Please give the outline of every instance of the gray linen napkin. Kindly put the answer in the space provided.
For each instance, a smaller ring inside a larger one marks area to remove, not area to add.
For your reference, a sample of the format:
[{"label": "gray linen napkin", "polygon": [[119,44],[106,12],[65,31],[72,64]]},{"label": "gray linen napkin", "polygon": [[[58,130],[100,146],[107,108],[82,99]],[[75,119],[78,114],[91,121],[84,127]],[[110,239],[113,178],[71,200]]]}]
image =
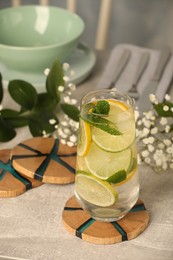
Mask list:
[{"label": "gray linen napkin", "polygon": [[[139,93],[141,93],[153,75],[159,58],[160,50],[154,50],[128,44],[119,44],[111,51],[110,57],[107,64],[106,63],[105,69],[97,85],[97,89],[107,88],[111,82],[112,79],[117,66],[118,66],[118,62],[124,49],[127,49],[131,51],[131,56],[124,70],[115,84],[115,88],[122,91],[127,92],[131,88],[136,69],[138,65],[139,60],[142,53],[146,51],[150,53],[150,57],[149,62],[146,69],[143,74],[137,86]],[[155,93],[160,101],[163,99],[170,85],[173,75],[173,56],[172,54],[166,66],[161,79],[160,80],[156,93]]]}]

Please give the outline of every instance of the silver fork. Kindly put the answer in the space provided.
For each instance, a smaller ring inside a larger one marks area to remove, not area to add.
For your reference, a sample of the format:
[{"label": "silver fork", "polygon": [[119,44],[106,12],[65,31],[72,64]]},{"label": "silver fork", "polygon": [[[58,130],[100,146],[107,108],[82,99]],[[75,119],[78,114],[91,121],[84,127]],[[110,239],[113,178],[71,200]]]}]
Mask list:
[{"label": "silver fork", "polygon": [[137,87],[137,85],[141,77],[147,66],[149,59],[150,56],[148,52],[143,52],[141,56],[139,61],[138,66],[135,73],[132,86],[131,87],[128,91],[128,94],[133,98],[136,100],[139,98],[139,93]]},{"label": "silver fork", "polygon": [[114,70],[114,74],[113,78],[108,87],[108,89],[110,89],[114,88],[116,83],[120,76],[127,64],[131,56],[131,51],[127,49],[124,49],[123,53],[122,53],[120,58],[118,62],[118,64],[115,71]]}]

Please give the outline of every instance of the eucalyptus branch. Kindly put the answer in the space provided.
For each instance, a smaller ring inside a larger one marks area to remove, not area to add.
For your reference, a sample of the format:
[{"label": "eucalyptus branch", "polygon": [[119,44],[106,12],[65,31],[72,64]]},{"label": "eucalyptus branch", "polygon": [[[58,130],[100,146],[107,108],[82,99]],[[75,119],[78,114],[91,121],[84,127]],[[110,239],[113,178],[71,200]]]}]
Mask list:
[{"label": "eucalyptus branch", "polygon": [[[26,126],[28,126],[30,131],[33,136],[47,136],[51,134],[58,129],[59,125],[59,121],[58,116],[56,112],[58,106],[62,112],[67,115],[67,119],[78,122],[79,115],[79,111],[75,104],[74,99],[71,99],[70,95],[75,88],[75,85],[66,80],[64,68],[70,67],[61,63],[57,59],[53,64],[47,75],[45,84],[46,88],[46,92],[41,93],[37,93],[36,88],[30,83],[23,80],[11,80],[8,85],[8,91],[13,100],[20,106],[19,111],[13,110],[10,108],[3,108],[2,104],[3,98],[3,78],[0,72],[0,142],[4,142],[9,141],[16,136],[16,128]],[[69,98],[65,100],[65,99],[64,95]]]}]

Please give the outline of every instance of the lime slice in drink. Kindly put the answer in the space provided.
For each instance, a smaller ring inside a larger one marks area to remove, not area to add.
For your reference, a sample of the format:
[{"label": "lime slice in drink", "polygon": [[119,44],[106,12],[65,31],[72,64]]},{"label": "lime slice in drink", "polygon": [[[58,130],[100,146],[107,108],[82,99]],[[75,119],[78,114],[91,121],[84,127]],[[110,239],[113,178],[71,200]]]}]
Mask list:
[{"label": "lime slice in drink", "polygon": [[78,148],[77,152],[79,156],[85,156],[88,152],[90,146],[91,140],[91,136],[90,125],[86,122],[81,119],[80,120],[79,136],[78,139]]},{"label": "lime slice in drink", "polygon": [[90,172],[99,178],[105,180],[116,173],[123,170],[127,171],[131,162],[132,153],[130,148],[127,149],[121,152],[113,153],[107,152],[101,149],[93,142],[92,142],[88,153],[85,158],[87,166]]},{"label": "lime slice in drink", "polygon": [[116,128],[118,129],[121,134],[122,135],[112,135],[104,131],[103,131],[97,127],[92,127],[92,138],[95,143],[102,149],[106,151],[113,152],[118,152],[127,149],[133,142],[135,138],[135,125],[133,113],[124,103],[113,100],[108,100],[110,107],[109,115],[105,118],[115,124]]},{"label": "lime slice in drink", "polygon": [[116,202],[118,198],[118,194],[117,193],[108,182],[104,181],[101,180],[89,173],[83,172],[78,172],[76,175],[75,183],[75,187],[77,194],[83,198],[83,199],[92,204],[103,207],[107,207],[111,206]]}]

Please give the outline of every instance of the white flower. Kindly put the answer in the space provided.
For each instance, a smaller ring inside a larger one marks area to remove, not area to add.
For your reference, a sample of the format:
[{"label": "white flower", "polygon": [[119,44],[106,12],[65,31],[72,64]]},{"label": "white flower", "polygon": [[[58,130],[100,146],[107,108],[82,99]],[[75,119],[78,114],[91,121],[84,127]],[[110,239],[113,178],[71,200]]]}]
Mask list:
[{"label": "white flower", "polygon": [[49,67],[48,69],[47,67],[44,71],[45,76],[49,76],[48,75],[50,71]]},{"label": "white flower", "polygon": [[74,143],[73,142],[67,141],[67,145],[70,147],[73,147],[74,145]]},{"label": "white flower", "polygon": [[68,76],[64,76],[63,79],[66,83],[67,82],[69,81],[69,77]]},{"label": "white flower", "polygon": [[64,99],[65,104],[66,103],[70,103],[70,97],[69,96],[65,96]]},{"label": "white flower", "polygon": [[74,120],[70,119],[69,122],[70,127],[71,126],[75,126],[75,122],[76,123]]},{"label": "white flower", "polygon": [[167,124],[168,122],[168,120],[166,118],[162,117],[161,116],[160,123],[162,126],[163,126]]},{"label": "white flower", "polygon": [[173,144],[172,147],[168,147],[166,150],[167,153],[173,155]]},{"label": "white flower", "polygon": [[69,91],[66,93],[70,96],[72,93],[73,92]]},{"label": "white flower", "polygon": [[60,141],[62,144],[66,144],[67,143],[66,140],[62,139],[60,139]]},{"label": "white flower", "polygon": [[70,129],[68,128],[64,128],[64,131],[67,135],[70,134]]},{"label": "white flower", "polygon": [[164,155],[163,150],[157,149],[156,150],[153,156],[154,161],[155,159],[156,166],[160,166],[167,162],[167,158],[165,154]]},{"label": "white flower", "polygon": [[70,68],[70,65],[67,63],[63,63],[63,70],[66,71]]},{"label": "white flower", "polygon": [[141,153],[143,157],[148,157],[149,155],[149,151],[147,150],[143,150],[145,151],[141,151],[143,152]]},{"label": "white flower", "polygon": [[49,123],[52,125],[56,123],[56,120],[54,119],[49,119]]},{"label": "white flower", "polygon": [[149,144],[149,138],[145,138],[141,141],[145,144]]},{"label": "white flower", "polygon": [[151,144],[148,145],[148,150],[149,152],[153,152],[155,149],[153,145]]},{"label": "white flower", "polygon": [[49,136],[48,132],[47,134],[45,130],[43,130],[42,133],[43,137],[48,137]]},{"label": "white flower", "polygon": [[157,134],[158,133],[158,129],[159,128],[155,127],[151,129],[151,134]]},{"label": "white flower", "polygon": [[3,108],[2,104],[1,103],[0,106],[0,112]]},{"label": "white flower", "polygon": [[163,142],[166,146],[169,146],[173,143],[168,139],[164,139]]},{"label": "white flower", "polygon": [[145,127],[150,128],[152,123],[151,122],[151,121],[145,118],[143,118],[142,121]]},{"label": "white flower", "polygon": [[150,120],[153,119],[153,111],[150,111],[142,113],[144,114],[146,118]]},{"label": "white flower", "polygon": [[169,125],[166,125],[165,130],[166,133],[170,133],[169,132],[171,128]]},{"label": "white flower", "polygon": [[151,102],[151,103],[156,104],[158,104],[158,100],[156,96],[157,95],[151,94],[150,93],[149,98]]},{"label": "white flower", "polygon": [[173,107],[171,107],[171,112],[173,112]]},{"label": "white flower", "polygon": [[77,136],[75,135],[71,135],[73,136],[69,136],[71,137],[69,138],[71,142],[76,143],[77,141]]},{"label": "white flower", "polygon": [[142,133],[143,138],[144,137],[148,135],[150,131],[149,130],[148,128],[144,127]]},{"label": "white flower", "polygon": [[164,112],[169,111],[169,107],[166,105],[163,106],[163,111],[166,111]]},{"label": "white flower", "polygon": [[137,123],[138,126],[142,125],[142,121],[140,120],[138,120]]},{"label": "white flower", "polygon": [[168,101],[171,99],[170,95],[166,94],[165,96],[165,100]]},{"label": "white flower", "polygon": [[147,157],[147,158],[144,159],[144,161],[148,164],[152,163],[151,162],[151,159]]},{"label": "white flower", "polygon": [[71,104],[75,105],[76,103],[77,105],[77,100],[75,99],[71,99]]},{"label": "white flower", "polygon": [[64,90],[64,86],[59,86],[58,89],[59,92],[63,92]]},{"label": "white flower", "polygon": [[148,143],[152,144],[153,142],[154,144],[155,138],[151,136],[151,137],[148,138]]},{"label": "white flower", "polygon": [[156,165],[159,166],[163,165],[162,164],[162,160],[161,159],[157,159],[156,161]]},{"label": "white flower", "polygon": [[62,121],[61,124],[63,126],[68,126],[68,123],[66,121]]},{"label": "white flower", "polygon": [[42,132],[43,136],[46,135],[46,131],[44,129]]},{"label": "white flower", "polygon": [[162,143],[159,143],[158,146],[159,149],[164,149],[165,147],[166,146]]}]

